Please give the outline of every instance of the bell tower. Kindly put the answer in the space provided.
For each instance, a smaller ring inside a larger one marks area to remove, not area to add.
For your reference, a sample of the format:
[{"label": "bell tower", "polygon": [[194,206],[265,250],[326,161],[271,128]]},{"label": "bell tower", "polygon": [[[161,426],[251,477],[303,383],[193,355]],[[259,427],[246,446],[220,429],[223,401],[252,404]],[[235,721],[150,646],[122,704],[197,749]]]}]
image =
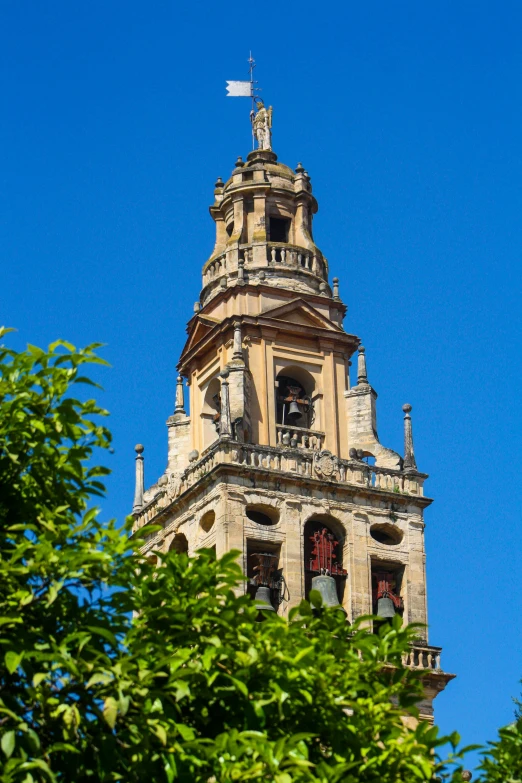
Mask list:
[{"label": "bell tower", "polygon": [[[202,269],[202,291],[187,326],[187,340],[179,360],[174,412],[168,419],[168,461],[164,472],[154,484],[144,491],[142,446],[137,447],[134,513],[136,528],[150,522],[162,527],[148,542],[146,548],[195,552],[202,547],[214,547],[217,556],[236,549],[249,583],[245,587],[262,612],[276,611],[284,615],[314,588],[320,591],[326,604],[343,606],[348,622],[361,615],[374,614],[384,623],[397,612],[408,622],[427,623],[424,511],[432,501],[423,493],[427,475],[418,470],[414,454],[410,405],[404,405],[404,455],[382,445],[377,434],[376,393],[370,382],[365,350],[358,337],[345,330],[346,305],[341,301],[338,278],[329,283],[329,265],[315,241],[312,222],[318,208],[308,173],[300,163],[294,170],[279,162],[271,148],[259,148],[236,162],[228,181],[217,180],[210,212],[216,229],[215,247]],[[424,630],[404,662],[424,672],[425,697],[420,714],[431,721],[433,700],[453,676],[441,670],[440,648],[430,645]]]}]

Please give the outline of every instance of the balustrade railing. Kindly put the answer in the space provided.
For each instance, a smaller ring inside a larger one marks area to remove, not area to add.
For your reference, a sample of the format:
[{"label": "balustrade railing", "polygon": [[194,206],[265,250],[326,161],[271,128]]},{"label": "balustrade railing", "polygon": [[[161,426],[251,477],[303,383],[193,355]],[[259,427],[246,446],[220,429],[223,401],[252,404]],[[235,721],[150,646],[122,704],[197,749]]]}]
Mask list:
[{"label": "balustrade railing", "polygon": [[[266,243],[266,258],[269,267],[283,266],[295,269],[302,269],[310,272],[317,276],[326,279],[327,275],[325,262],[320,253],[314,253],[304,248],[286,243]],[[235,249],[222,253],[208,262],[203,271],[203,286],[208,285],[226,275],[236,272],[238,261],[243,261],[247,269],[253,262],[253,249],[251,245],[245,245]]]},{"label": "balustrade railing", "polygon": [[[375,466],[355,459],[343,460],[329,454],[327,475],[321,459],[321,451],[325,433],[280,425],[277,433],[281,435],[280,445],[276,447],[240,443],[227,439],[220,439],[207,450],[200,459],[192,463],[166,487],[159,487],[153,499],[144,505],[136,518],[140,526],[152,520],[158,511],[178,495],[186,491],[219,464],[234,464],[274,471],[298,474],[344,484],[354,485],[408,495],[422,496],[425,475],[417,473],[405,473],[399,470]],[[288,446],[285,441],[287,432],[291,436]],[[300,435],[293,438],[296,433]]]},{"label": "balustrade railing", "polygon": [[296,268],[301,268],[307,270],[320,277],[324,277],[324,265],[320,256],[300,247],[287,244],[269,243],[267,246],[267,260],[271,265],[275,265],[279,264]]},{"label": "balustrade railing", "polygon": [[276,425],[277,437],[277,442],[279,446],[289,446],[293,448],[302,448],[316,450],[321,450],[325,436],[324,432],[317,431],[310,429],[295,427],[288,425]]},{"label": "balustrade railing", "polygon": [[404,665],[414,669],[433,671],[441,671],[441,648],[426,645],[424,646],[413,644],[410,650],[404,655],[402,660]]},{"label": "balustrade railing", "polygon": [[211,282],[211,281],[220,277],[227,272],[226,254],[224,253],[212,260],[212,262],[204,269],[203,278],[203,284],[206,285]]}]

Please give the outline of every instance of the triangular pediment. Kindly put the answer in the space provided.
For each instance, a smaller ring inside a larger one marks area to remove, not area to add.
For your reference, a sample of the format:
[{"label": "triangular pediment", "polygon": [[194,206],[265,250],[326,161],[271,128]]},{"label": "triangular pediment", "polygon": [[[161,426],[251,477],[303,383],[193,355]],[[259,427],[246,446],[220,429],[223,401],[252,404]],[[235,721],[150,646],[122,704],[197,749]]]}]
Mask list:
[{"label": "triangular pediment", "polygon": [[341,330],[338,325],[325,316],[304,299],[299,298],[264,311],[260,314],[260,318],[267,318],[308,327],[324,329],[337,332]]},{"label": "triangular pediment", "polygon": [[197,315],[189,322],[187,330],[188,332],[188,337],[182,352],[182,358],[194,346],[208,335],[208,334],[219,322],[219,320],[208,316]]}]

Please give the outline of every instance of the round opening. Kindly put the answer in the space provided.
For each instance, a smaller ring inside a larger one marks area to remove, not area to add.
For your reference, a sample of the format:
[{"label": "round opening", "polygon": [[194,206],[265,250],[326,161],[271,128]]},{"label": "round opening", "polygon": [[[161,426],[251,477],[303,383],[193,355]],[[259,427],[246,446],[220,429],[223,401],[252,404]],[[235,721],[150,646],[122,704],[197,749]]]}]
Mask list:
[{"label": "round opening", "polygon": [[212,528],[214,524],[215,520],[215,513],[213,510],[209,510],[203,515],[200,521],[200,526],[205,533],[208,533]]},{"label": "round opening", "polygon": [[271,508],[247,507],[246,512],[246,516],[255,523],[267,526],[277,524],[278,520],[278,514],[276,510]]},{"label": "round opening", "polygon": [[402,541],[403,535],[402,531],[390,524],[383,523],[385,524],[379,524],[373,525],[370,529],[370,534],[374,540],[383,545],[397,545]]}]

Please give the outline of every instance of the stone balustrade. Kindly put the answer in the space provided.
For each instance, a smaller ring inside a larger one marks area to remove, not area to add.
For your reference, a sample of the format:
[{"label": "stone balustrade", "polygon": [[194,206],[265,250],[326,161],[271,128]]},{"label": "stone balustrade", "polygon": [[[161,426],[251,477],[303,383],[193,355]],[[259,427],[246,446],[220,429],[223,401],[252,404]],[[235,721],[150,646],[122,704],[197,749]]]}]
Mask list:
[{"label": "stone balustrade", "polygon": [[425,645],[413,644],[408,652],[402,657],[403,665],[415,669],[433,671],[441,671],[441,648]]},{"label": "stone balustrade", "polygon": [[203,270],[203,284],[204,286],[226,274],[227,270],[226,255],[227,254],[223,253],[212,260]]},{"label": "stone balustrade", "polygon": [[287,244],[273,243],[268,243],[267,248],[267,260],[270,266],[279,264],[295,268],[302,268],[320,277],[325,277],[324,265],[321,257],[301,247]]},{"label": "stone balustrade", "polygon": [[277,435],[277,442],[279,446],[289,446],[293,448],[300,448],[311,449],[316,451],[321,449],[324,442],[325,432],[316,431],[309,429],[294,427],[290,425],[276,425]]},{"label": "stone balustrade", "polygon": [[[302,247],[283,243],[266,243],[266,266],[271,267],[283,267],[291,269],[303,269],[327,281],[327,270],[325,261],[320,253],[314,253]],[[252,245],[240,245],[239,247],[231,248],[208,261],[203,270],[203,288],[219,281],[224,276],[233,276],[238,272],[238,264],[242,261],[246,270],[254,264],[254,253]]]},{"label": "stone balustrade", "polygon": [[[278,430],[283,438],[286,428],[291,433],[300,431],[300,445],[282,445],[275,447],[241,443],[228,439],[220,439],[207,449],[200,459],[190,464],[179,477],[171,478],[172,484],[160,486],[154,497],[136,515],[136,527],[140,527],[153,519],[160,510],[176,497],[189,489],[219,464],[233,464],[313,478],[327,479],[335,483],[353,485],[406,495],[423,496],[424,474],[412,473],[371,465],[355,459],[343,460],[321,450],[324,434],[316,431],[281,426]],[[312,434],[316,439],[315,446],[311,446]],[[303,445],[303,440],[308,436],[308,447]],[[329,471],[325,472],[325,457]]]}]

